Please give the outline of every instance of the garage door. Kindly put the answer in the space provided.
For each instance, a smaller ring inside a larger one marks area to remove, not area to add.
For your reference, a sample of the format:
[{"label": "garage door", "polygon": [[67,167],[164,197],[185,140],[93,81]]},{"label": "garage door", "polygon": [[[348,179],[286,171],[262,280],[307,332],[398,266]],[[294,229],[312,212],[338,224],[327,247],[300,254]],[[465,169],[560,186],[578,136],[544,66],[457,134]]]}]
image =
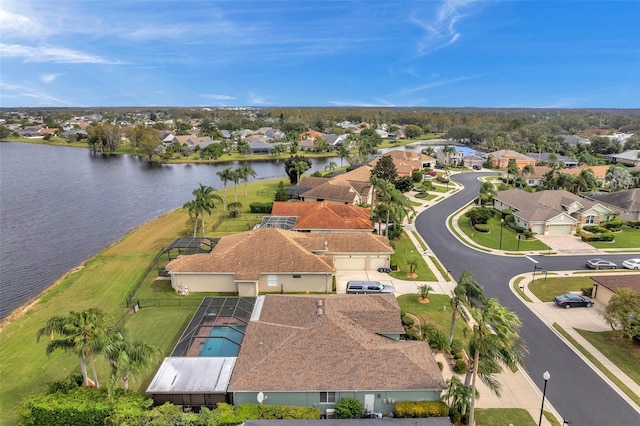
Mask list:
[{"label": "garage door", "polygon": [[358,257],[355,256],[351,257],[335,257],[335,267],[337,271],[352,270],[365,270],[366,261],[366,257]]},{"label": "garage door", "polygon": [[570,235],[572,230],[572,225],[570,224],[552,224],[550,225],[549,226],[549,235]]},{"label": "garage door", "polygon": [[369,263],[369,269],[377,269],[381,267],[388,267],[387,261],[387,257],[370,257]]}]

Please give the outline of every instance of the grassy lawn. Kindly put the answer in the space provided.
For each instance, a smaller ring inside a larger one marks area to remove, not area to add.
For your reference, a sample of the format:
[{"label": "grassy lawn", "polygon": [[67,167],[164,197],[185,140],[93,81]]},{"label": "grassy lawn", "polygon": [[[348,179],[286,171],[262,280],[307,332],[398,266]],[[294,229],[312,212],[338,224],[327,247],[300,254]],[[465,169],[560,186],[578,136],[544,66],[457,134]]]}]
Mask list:
[{"label": "grassy lawn", "polygon": [[590,243],[593,247],[601,249],[628,248],[636,248],[640,247],[640,229],[635,229],[627,226],[623,226],[621,232],[614,233],[616,239],[612,242],[592,242]]},{"label": "grassy lawn", "polygon": [[614,331],[598,332],[576,329],[578,333],[592,344],[612,362],[640,386],[640,383],[640,354],[640,343],[632,342],[619,338]]},{"label": "grassy lawn", "polygon": [[424,193],[419,193],[415,195],[415,197],[426,201],[430,201],[438,197],[439,196],[435,194],[431,194],[427,192],[422,192]]},{"label": "grassy lawn", "polygon": [[[506,226],[502,227],[502,232],[499,218],[497,215],[490,219],[487,224],[491,230],[487,233],[481,233],[474,231],[471,227],[470,220],[465,216],[461,216],[458,222],[460,229],[475,242],[479,245],[494,249],[501,249],[505,251],[515,252],[522,251],[533,251],[548,250],[549,247],[537,239],[525,240],[520,240],[518,243],[517,235],[514,231]],[[500,243],[502,234],[502,243]]]},{"label": "grassy lawn", "polygon": [[476,425],[481,426],[511,425],[518,426],[535,426],[536,423],[527,410],[519,408],[511,408],[507,409],[476,409],[475,413],[476,419]]},{"label": "grassy lawn", "polygon": [[[419,251],[404,231],[398,240],[391,241],[391,244],[394,249],[394,254],[391,255],[391,264],[396,266],[399,269],[389,274],[396,279],[415,281],[437,281],[434,273],[430,270]],[[415,271],[416,277],[412,278],[408,277],[409,269],[408,261],[413,260],[417,263]]]},{"label": "grassy lawn", "polygon": [[[429,294],[430,303],[420,303],[418,291],[415,295],[411,294],[400,295],[397,299],[401,309],[404,312],[410,313],[427,322],[434,324],[448,336],[451,322],[451,315],[450,298],[448,295],[436,294]],[[458,313],[456,321],[454,333],[455,338],[463,342],[463,346],[466,352],[470,336],[470,333],[466,333],[466,324]]]},{"label": "grassy lawn", "polygon": [[[138,295],[153,299],[174,300],[189,307],[155,308],[143,307],[137,314],[127,315],[125,322],[127,331],[131,336],[160,347],[163,355],[170,353],[177,339],[194,312],[203,294],[191,295],[186,299],[173,293],[166,281],[155,281],[155,267],[148,277],[143,276],[145,267],[151,263],[160,249],[167,246],[177,237],[188,235],[192,229],[186,211],[178,209],[133,231],[121,240],[86,262],[83,268],[68,275],[55,284],[22,316],[15,318],[0,330],[0,374],[3,379],[0,386],[0,424],[16,424],[15,408],[24,396],[46,390],[46,383],[64,378],[77,369],[79,364],[77,357],[59,351],[47,357],[45,353],[46,341],[36,342],[36,333],[51,317],[94,307],[100,307],[113,325],[125,315],[124,299],[136,281],[143,279],[144,283]],[[270,200],[278,181],[260,181],[249,184],[248,196],[244,197],[244,186],[238,189],[238,198],[247,213],[251,202]],[[143,390],[162,361],[160,356],[149,370],[135,378],[131,388]],[[206,224],[209,229],[219,216],[227,214],[220,209],[215,209],[211,218],[207,217]],[[98,366],[103,381],[107,379],[108,366],[103,363]]]},{"label": "grassy lawn", "polygon": [[640,395],[637,395],[622,382],[585,348],[581,345],[558,324],[554,322],[553,327],[580,352],[597,368],[614,383],[630,398],[638,405],[640,405]]},{"label": "grassy lawn", "polygon": [[529,290],[539,299],[544,302],[551,302],[555,296],[562,294],[581,290],[581,288],[589,287],[589,288],[593,287],[593,283],[592,279],[586,276],[574,277],[548,277],[545,280],[543,277],[537,278],[528,286]]}]

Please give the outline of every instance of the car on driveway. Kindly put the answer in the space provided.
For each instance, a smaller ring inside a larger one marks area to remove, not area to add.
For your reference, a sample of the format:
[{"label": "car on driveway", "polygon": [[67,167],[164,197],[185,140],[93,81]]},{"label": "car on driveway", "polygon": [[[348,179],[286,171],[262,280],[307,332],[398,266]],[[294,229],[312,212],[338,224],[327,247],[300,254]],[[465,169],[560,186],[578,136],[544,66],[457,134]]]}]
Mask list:
[{"label": "car on driveway", "polygon": [[632,259],[629,259],[622,262],[622,265],[624,268],[637,270],[640,269],[640,258],[636,258]]},{"label": "car on driveway", "polygon": [[393,286],[381,284],[380,282],[374,281],[350,281],[347,283],[346,292],[348,294],[373,294],[390,293],[394,293],[395,290]]},{"label": "car on driveway", "polygon": [[384,273],[388,273],[392,272],[391,268],[385,267],[380,267],[376,270],[379,272]]},{"label": "car on driveway", "polygon": [[591,269],[597,269],[595,270],[604,269],[616,269],[617,265],[613,262],[606,260],[598,258],[594,259],[591,259],[586,262],[586,266]]},{"label": "car on driveway", "polygon": [[556,296],[553,300],[555,304],[566,309],[574,307],[592,307],[593,303],[591,299],[587,296],[579,295],[571,293],[567,293],[562,295]]}]

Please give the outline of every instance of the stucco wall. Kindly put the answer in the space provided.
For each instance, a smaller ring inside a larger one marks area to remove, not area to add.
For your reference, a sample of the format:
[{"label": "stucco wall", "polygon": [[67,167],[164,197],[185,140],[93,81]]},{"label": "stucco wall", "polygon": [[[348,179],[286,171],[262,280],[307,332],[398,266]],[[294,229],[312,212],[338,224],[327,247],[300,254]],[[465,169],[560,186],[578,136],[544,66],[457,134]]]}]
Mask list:
[{"label": "stucco wall", "polygon": [[605,306],[607,306],[611,297],[616,294],[611,290],[601,285],[595,285],[594,287],[595,295],[595,299],[600,302]]},{"label": "stucco wall", "polygon": [[172,287],[178,292],[182,292],[185,286],[188,286],[189,292],[236,292],[237,290],[233,279],[233,275],[229,274],[172,274]]},{"label": "stucco wall", "polygon": [[301,273],[299,278],[293,278],[293,275],[277,274],[277,286],[268,286],[268,274],[263,274],[258,283],[258,288],[260,292],[303,292],[307,291],[312,292],[332,292],[332,274],[305,274]]}]

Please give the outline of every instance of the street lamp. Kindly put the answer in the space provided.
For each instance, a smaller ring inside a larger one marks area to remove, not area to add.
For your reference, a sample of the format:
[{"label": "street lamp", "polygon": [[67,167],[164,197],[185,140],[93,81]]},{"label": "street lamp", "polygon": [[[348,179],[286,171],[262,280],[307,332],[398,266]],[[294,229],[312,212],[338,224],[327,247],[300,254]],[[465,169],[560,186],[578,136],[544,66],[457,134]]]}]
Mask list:
[{"label": "street lamp", "polygon": [[538,426],[541,426],[542,419],[544,406],[546,391],[547,383],[550,378],[550,374],[547,370],[543,373],[544,385],[543,390],[542,403],[540,411],[540,415],[539,419]]},{"label": "street lamp", "polygon": [[502,245],[503,229],[504,219],[502,218],[500,222],[500,238],[499,249],[502,250]]}]

